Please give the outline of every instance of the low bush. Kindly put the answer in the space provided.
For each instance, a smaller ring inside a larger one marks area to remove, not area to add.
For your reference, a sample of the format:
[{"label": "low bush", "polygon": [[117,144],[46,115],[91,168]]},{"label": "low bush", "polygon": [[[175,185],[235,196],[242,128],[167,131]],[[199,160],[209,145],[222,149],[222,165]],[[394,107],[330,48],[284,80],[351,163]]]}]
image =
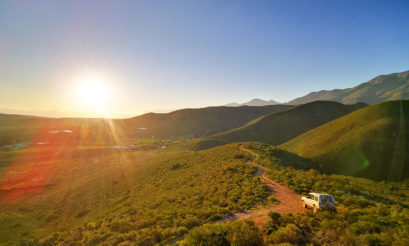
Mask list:
[{"label": "low bush", "polygon": [[263,241],[262,234],[255,225],[253,221],[236,221],[234,222],[225,224],[223,223],[213,224],[209,224],[197,227],[189,232],[186,236],[184,241],[184,245],[188,246],[189,245],[195,246],[196,245],[210,245],[208,246],[217,245],[223,245],[230,246],[228,245],[243,246],[258,246],[263,245]]}]

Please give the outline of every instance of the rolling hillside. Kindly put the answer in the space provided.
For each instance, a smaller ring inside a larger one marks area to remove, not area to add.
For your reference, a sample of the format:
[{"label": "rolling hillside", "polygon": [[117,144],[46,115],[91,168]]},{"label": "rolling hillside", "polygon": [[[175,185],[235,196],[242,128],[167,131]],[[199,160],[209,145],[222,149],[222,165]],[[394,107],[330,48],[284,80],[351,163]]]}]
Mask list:
[{"label": "rolling hillside", "polygon": [[273,113],[259,118],[250,122],[245,126],[228,131],[213,135],[207,138],[199,140],[195,144],[197,149],[202,149],[226,143],[242,141],[254,141],[266,143],[273,145],[278,145],[287,141],[311,129],[356,110],[366,105],[362,103],[351,105],[345,105],[335,102],[318,101],[303,105],[297,106],[283,112]]},{"label": "rolling hillside", "polygon": [[43,136],[51,131],[70,130],[78,139],[86,135],[87,141],[94,142],[97,137],[99,142],[108,142],[113,140],[112,126],[116,128],[116,134],[121,138],[148,137],[188,137],[205,136],[238,127],[256,118],[274,112],[284,111],[292,106],[286,105],[269,105],[271,106],[253,107],[246,106],[238,107],[213,107],[194,109],[184,109],[164,114],[154,113],[150,113],[127,119],[117,119],[113,120],[101,119],[65,118],[51,118],[27,116],[0,114],[0,145],[29,141],[39,135]]},{"label": "rolling hillside", "polygon": [[185,136],[192,135],[192,137],[201,137],[228,130],[241,126],[252,120],[264,115],[271,113],[283,111],[292,107],[288,105],[269,105],[267,106],[253,107],[249,106],[233,107],[211,107],[196,109],[184,109],[165,114],[151,113],[129,119],[123,120],[124,126],[132,132],[139,128],[147,128],[136,133],[138,134],[148,136],[168,137],[173,136]]},{"label": "rolling hillside", "polygon": [[409,101],[391,101],[366,107],[307,132],[279,146],[283,149],[298,154],[303,157],[310,158],[320,164],[316,168],[327,172],[355,176],[360,176],[380,180],[400,180],[409,177],[409,146],[407,143],[409,139]]},{"label": "rolling hillside", "polygon": [[359,102],[363,102],[369,104],[374,104],[386,101],[393,100],[409,99],[409,71],[398,73],[394,73],[387,75],[381,75],[369,81],[352,88],[329,90],[323,90],[316,92],[312,92],[307,95],[293,100],[287,103],[295,105],[307,103],[320,100],[337,101],[346,104],[351,104]]}]

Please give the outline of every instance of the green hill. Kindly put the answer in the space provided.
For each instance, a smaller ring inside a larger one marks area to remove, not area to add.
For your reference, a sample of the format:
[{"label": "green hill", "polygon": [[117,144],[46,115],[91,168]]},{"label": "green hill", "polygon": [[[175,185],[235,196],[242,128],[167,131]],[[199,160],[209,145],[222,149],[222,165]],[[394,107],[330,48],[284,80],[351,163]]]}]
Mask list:
[{"label": "green hill", "polygon": [[303,157],[310,158],[320,164],[316,168],[327,172],[366,177],[381,180],[400,180],[409,177],[409,146],[407,143],[409,139],[409,126],[407,123],[409,119],[409,101],[392,101],[366,107],[314,129],[279,146],[282,149],[298,154]]},{"label": "green hill", "polygon": [[386,101],[393,100],[409,99],[409,71],[398,73],[394,73],[387,75],[381,75],[369,81],[352,88],[329,90],[323,90],[310,93],[305,96],[297,98],[289,102],[289,104],[297,105],[319,100],[335,101],[347,104],[351,104],[359,102],[363,102],[369,104],[374,104]]},{"label": "green hill", "polygon": [[253,141],[267,143],[273,145],[278,145],[287,141],[311,129],[356,110],[365,106],[365,104],[361,103],[353,105],[344,105],[336,102],[322,101],[318,101],[303,105],[297,106],[283,112],[273,113],[259,118],[250,122],[245,126],[210,136],[206,138],[199,140],[194,143],[196,149],[202,149],[226,143],[249,141]]}]

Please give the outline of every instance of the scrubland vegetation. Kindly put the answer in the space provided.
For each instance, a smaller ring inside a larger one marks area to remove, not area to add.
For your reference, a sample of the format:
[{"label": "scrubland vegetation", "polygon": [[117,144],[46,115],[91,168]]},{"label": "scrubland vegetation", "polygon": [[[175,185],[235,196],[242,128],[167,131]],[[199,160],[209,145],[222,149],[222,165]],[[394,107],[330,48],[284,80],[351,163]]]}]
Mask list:
[{"label": "scrubland vegetation", "polygon": [[[232,144],[198,152],[185,151],[178,149],[163,151],[157,150],[111,153],[92,166],[85,165],[85,160],[78,159],[75,169],[80,173],[71,175],[72,185],[61,185],[68,181],[57,172],[51,181],[52,185],[36,196],[26,198],[26,204],[2,204],[0,218],[0,237],[4,245],[14,245],[16,241],[23,245],[97,245],[161,245],[172,244],[195,245],[268,245],[282,244],[303,245],[407,245],[409,241],[409,182],[386,183],[360,178],[338,175],[329,175],[310,169],[312,161],[274,147],[259,143],[242,143],[258,155],[253,157],[238,148],[240,144]],[[337,213],[322,211],[315,214],[311,211],[295,215],[281,215],[272,211],[266,224],[260,228],[256,227],[253,221],[220,222],[224,216],[249,209],[266,202],[267,191],[263,183],[254,174],[255,168],[245,163],[251,158],[268,168],[268,177],[290,187],[300,194],[311,192],[327,192],[335,196],[338,206]],[[95,168],[100,168],[101,173],[93,174],[82,182],[72,181]],[[73,164],[68,160],[64,170]]]},{"label": "scrubland vegetation", "polygon": [[[274,147],[258,143],[245,143],[245,147],[250,149],[257,153],[255,161],[269,168],[268,177],[288,186],[301,194],[306,194],[313,191],[330,193],[336,198],[338,207],[336,212],[322,211],[315,214],[311,211],[296,215],[288,214],[284,215],[271,211],[269,215],[269,221],[258,231],[266,237],[265,242],[257,240],[257,230],[251,226],[251,221],[245,231],[240,227],[222,224],[209,225],[197,227],[186,236],[186,245],[242,245],[293,245],[409,245],[409,182],[403,182],[385,183],[362,178],[337,175],[328,175],[309,168],[311,161]],[[240,242],[232,241],[232,234],[241,232]],[[219,244],[213,244],[212,238],[218,238]]]},{"label": "scrubland vegetation", "polygon": [[263,245],[263,239],[261,231],[256,227],[253,221],[249,220],[243,221],[237,221],[230,223],[218,223],[213,225],[209,224],[192,229],[186,237],[183,244],[186,245],[215,245],[226,246],[230,245],[245,246],[254,246]]},{"label": "scrubland vegetation", "polygon": [[[316,214],[310,212],[297,216],[286,218],[273,219],[273,227],[268,227],[269,237],[269,243],[282,243],[286,242],[296,244],[312,243],[318,245],[409,245],[409,182],[392,183],[380,182],[367,179],[338,175],[326,175],[314,170],[307,170],[305,166],[300,166],[299,159],[294,159],[292,154],[288,153],[287,158],[282,156],[286,153],[274,147],[264,146],[260,144],[251,144],[253,150],[259,154],[256,161],[269,168],[268,176],[282,184],[287,185],[300,194],[306,194],[310,192],[324,192],[333,194],[338,204],[337,213],[325,212],[320,212]],[[282,159],[286,160],[283,166]]]},{"label": "scrubland vegetation", "polygon": [[[4,243],[13,242],[20,238],[39,238],[41,243],[48,245],[59,244],[77,244],[94,245],[100,243],[115,244],[131,242],[138,245],[152,245],[158,243],[168,243],[187,233],[191,229],[199,225],[219,220],[225,215],[248,209],[263,201],[267,193],[261,181],[253,176],[255,168],[244,164],[248,158],[238,148],[236,144],[200,152],[157,152],[153,151],[116,153],[107,156],[91,167],[86,165],[84,160],[78,160],[75,168],[79,172],[78,176],[64,177],[57,173],[52,180],[53,188],[45,189],[35,198],[27,198],[28,204],[3,204],[0,219],[1,228],[0,237]],[[90,173],[90,168],[99,173]],[[86,173],[90,176],[83,180]],[[75,181],[79,177],[83,182]],[[68,167],[73,164],[67,161]]]}]

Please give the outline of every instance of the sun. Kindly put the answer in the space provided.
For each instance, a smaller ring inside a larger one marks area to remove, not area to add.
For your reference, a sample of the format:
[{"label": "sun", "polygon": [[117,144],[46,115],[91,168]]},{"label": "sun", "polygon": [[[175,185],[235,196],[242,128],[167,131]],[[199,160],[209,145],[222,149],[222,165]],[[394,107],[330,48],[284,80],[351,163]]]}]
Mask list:
[{"label": "sun", "polygon": [[106,82],[103,77],[95,75],[87,75],[79,79],[78,84],[78,96],[83,102],[97,106],[103,106],[107,101],[109,97],[109,90]]}]

